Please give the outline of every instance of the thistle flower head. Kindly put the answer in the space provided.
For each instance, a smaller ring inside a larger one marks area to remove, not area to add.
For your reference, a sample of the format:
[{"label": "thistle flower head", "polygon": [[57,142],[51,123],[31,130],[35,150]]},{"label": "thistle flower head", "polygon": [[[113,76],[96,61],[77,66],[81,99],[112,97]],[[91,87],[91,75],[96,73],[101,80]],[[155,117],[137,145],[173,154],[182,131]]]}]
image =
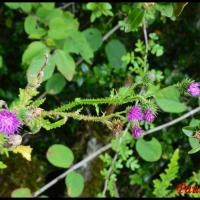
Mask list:
[{"label": "thistle flower head", "polygon": [[129,110],[128,115],[128,120],[131,121],[138,120],[136,121],[141,121],[143,119],[143,115],[140,107],[138,106],[134,106]]},{"label": "thistle flower head", "polygon": [[19,131],[19,128],[21,124],[20,120],[18,119],[15,113],[5,110],[1,111],[0,112],[0,131],[1,133],[5,133],[7,135],[14,134],[14,133]]},{"label": "thistle flower head", "polygon": [[197,83],[192,83],[189,85],[187,90],[188,92],[189,93],[193,96],[200,96],[200,82],[195,82]]},{"label": "thistle flower head", "polygon": [[142,130],[139,126],[135,125],[133,129],[132,130],[132,134],[136,139],[140,137],[141,137],[143,131]]},{"label": "thistle flower head", "polygon": [[147,122],[152,123],[154,120],[156,115],[154,111],[153,113],[153,110],[150,109],[146,109],[144,112],[144,120]]},{"label": "thistle flower head", "polygon": [[149,72],[149,79],[153,81],[155,80],[155,75],[152,71],[150,74]]}]

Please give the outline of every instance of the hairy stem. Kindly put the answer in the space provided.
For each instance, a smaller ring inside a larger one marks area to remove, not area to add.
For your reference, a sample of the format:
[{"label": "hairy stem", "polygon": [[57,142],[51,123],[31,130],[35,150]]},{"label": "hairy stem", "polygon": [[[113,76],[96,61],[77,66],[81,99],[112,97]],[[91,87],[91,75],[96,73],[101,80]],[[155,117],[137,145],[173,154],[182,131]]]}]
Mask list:
[{"label": "hairy stem", "polygon": [[71,102],[60,107],[53,110],[54,112],[57,111],[65,111],[70,109],[76,106],[81,105],[89,105],[106,104],[112,104],[117,105],[124,104],[130,102],[132,102],[134,100],[139,99],[143,101],[145,101],[147,100],[143,97],[138,95],[136,96],[130,97],[126,99],[122,99],[115,97],[109,97],[93,99],[80,99],[78,98]]}]

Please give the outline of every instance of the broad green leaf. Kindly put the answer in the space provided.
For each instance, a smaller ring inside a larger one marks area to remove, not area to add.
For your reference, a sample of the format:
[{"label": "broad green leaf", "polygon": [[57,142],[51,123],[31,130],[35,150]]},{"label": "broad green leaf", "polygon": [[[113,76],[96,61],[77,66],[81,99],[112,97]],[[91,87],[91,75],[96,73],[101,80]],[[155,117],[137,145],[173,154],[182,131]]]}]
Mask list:
[{"label": "broad green leaf", "polygon": [[199,151],[200,151],[200,144],[199,146],[195,148],[190,150],[188,153],[189,154],[193,154]]},{"label": "broad green leaf", "polygon": [[20,4],[20,8],[25,12],[30,13],[32,8],[32,3],[25,2],[27,3],[18,3]]},{"label": "broad green leaf", "polygon": [[83,31],[83,32],[87,40],[87,41],[92,49],[94,51],[98,50],[102,44],[102,35],[100,31],[98,29],[94,28],[89,28]]},{"label": "broad green leaf", "polygon": [[63,168],[67,168],[73,163],[74,157],[73,152],[67,147],[63,145],[59,144],[55,144],[51,146],[50,146],[47,152],[47,158],[49,162],[53,165],[57,167]]},{"label": "broad green leaf", "polygon": [[26,197],[32,197],[32,196],[31,192],[29,188],[18,188],[20,189],[16,189],[11,193],[11,197],[13,198]]},{"label": "broad green leaf", "polygon": [[68,53],[74,53],[79,54],[80,50],[80,46],[76,39],[71,36],[70,36],[66,38],[64,42],[63,50]]},{"label": "broad green leaf", "polygon": [[138,26],[142,23],[144,15],[144,11],[143,9],[135,8],[135,10],[134,8],[128,16],[128,19],[126,23],[127,24],[127,28],[126,32],[134,31],[137,30]]},{"label": "broad green leaf", "polygon": [[53,19],[57,17],[62,17],[63,13],[64,12],[60,9],[56,9],[50,10],[46,8],[41,6],[41,7],[38,8],[36,12],[36,15],[44,22],[49,24],[49,22]]},{"label": "broad green leaf", "polygon": [[162,147],[160,143],[157,139],[153,137],[151,141],[147,141],[142,138],[138,139],[136,143],[136,149],[141,158],[145,160],[146,161],[150,162],[154,162],[158,160],[159,160],[162,154]]},{"label": "broad green leaf", "polygon": [[173,15],[174,10],[173,3],[169,2],[171,3],[162,3],[164,2],[160,3],[161,2],[155,4],[155,8],[160,11],[162,15],[169,17],[172,17]]},{"label": "broad green leaf", "polygon": [[189,137],[191,137],[192,136],[194,131],[194,127],[188,126],[186,126],[182,128],[183,133]]},{"label": "broad green leaf", "polygon": [[154,94],[157,103],[158,105],[163,111],[173,113],[180,113],[186,110],[187,108],[183,102],[182,104],[179,100],[180,96],[178,89],[173,86],[170,86],[160,90],[155,96]]},{"label": "broad green leaf", "polygon": [[200,146],[200,144],[198,139],[194,137],[189,137],[188,139],[191,147],[193,148],[191,149],[195,149]]},{"label": "broad green leaf", "polygon": [[61,92],[64,88],[66,84],[66,81],[64,77],[59,73],[56,73],[46,82],[45,89],[48,94],[55,95]]},{"label": "broad green leaf", "polygon": [[56,4],[52,2],[50,3],[44,2],[46,3],[41,3],[42,7],[46,8],[46,9],[50,10],[54,9],[55,5]]},{"label": "broad green leaf", "polygon": [[52,39],[57,39],[57,40],[66,38],[68,35],[68,26],[65,22],[63,18],[59,17],[55,17],[57,18],[53,18],[50,22],[49,25],[49,29],[48,33],[49,37],[54,38]]},{"label": "broad green leaf", "polygon": [[126,65],[122,62],[121,57],[122,59],[122,56],[126,54],[126,49],[124,45],[119,40],[115,39],[114,39],[110,41],[106,44],[105,51],[106,51],[106,55],[111,66],[111,67],[116,68],[120,68],[124,69]]},{"label": "broad green leaf", "polygon": [[43,43],[38,41],[36,41],[32,42],[31,44],[29,44],[27,48],[24,52],[22,58],[22,64],[30,64],[31,60],[35,57],[42,54],[46,54],[44,53],[47,52],[48,48]]},{"label": "broad green leaf", "polygon": [[49,24],[49,28],[48,35],[53,39],[59,40],[61,39],[65,39],[67,36],[72,35],[73,35],[74,31],[77,31],[78,27],[77,21],[72,18],[69,14],[67,14],[63,16],[65,17],[56,17],[50,20]]},{"label": "broad green leaf", "polygon": [[73,58],[68,54],[67,54],[62,50],[57,49],[55,52],[54,57],[56,65],[58,69],[65,78],[69,81],[71,81],[75,73],[75,64]]},{"label": "broad green leaf", "polygon": [[189,125],[193,127],[196,127],[200,125],[200,120],[194,119],[191,120]]},{"label": "broad green leaf", "polygon": [[78,53],[80,53],[84,60],[88,62],[89,63],[91,63],[90,59],[93,58],[93,51],[86,39],[84,33],[77,31],[75,31],[71,34],[70,34],[69,38],[66,39],[64,46],[64,51]]},{"label": "broad green leaf", "polygon": [[20,6],[20,4],[18,3],[5,3],[5,5],[12,9],[18,9]]},{"label": "broad green leaf", "polygon": [[[38,72],[40,71],[42,66],[44,65],[45,61],[45,57],[42,53],[41,55],[39,55],[33,58],[27,71],[27,79],[29,83],[31,83],[33,79],[37,76]],[[44,73],[42,81],[44,82],[45,81],[49,79],[52,75],[54,71],[55,67],[55,62],[52,56],[50,55],[49,54],[48,62],[45,68],[44,69]]]},{"label": "broad green leaf", "polygon": [[30,39],[41,39],[45,34],[46,36],[47,32],[44,28],[39,28],[41,27],[37,28],[30,33],[29,36]]},{"label": "broad green leaf", "polygon": [[24,23],[24,27],[25,31],[27,34],[31,34],[36,28],[37,24],[37,20],[36,17],[29,15],[31,16],[27,16]]},{"label": "broad green leaf", "polygon": [[83,191],[84,187],[84,179],[82,175],[76,172],[72,172],[70,173],[66,176],[65,181],[67,188],[67,192],[70,197],[76,197],[80,196]]}]

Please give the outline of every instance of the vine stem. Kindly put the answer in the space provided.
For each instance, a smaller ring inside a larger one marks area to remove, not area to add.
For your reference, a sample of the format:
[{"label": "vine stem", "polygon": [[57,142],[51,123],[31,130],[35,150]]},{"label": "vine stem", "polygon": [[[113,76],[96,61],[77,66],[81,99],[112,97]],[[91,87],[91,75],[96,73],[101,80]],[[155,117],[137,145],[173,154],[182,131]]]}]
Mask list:
[{"label": "vine stem", "polygon": [[[69,169],[65,172],[60,175],[48,183],[33,194],[33,197],[37,197],[38,196],[49,188],[53,186],[55,184],[60,180],[64,178],[65,178],[66,175],[75,170],[83,166],[88,162],[94,159],[98,156],[104,152],[108,150],[112,147],[111,143],[109,144],[108,144],[98,150],[81,161],[74,165]],[[163,129],[173,125],[188,117],[193,115],[200,111],[200,106],[192,110],[178,118],[169,122],[152,129],[144,133],[144,135],[150,134],[151,133],[156,132]]]}]

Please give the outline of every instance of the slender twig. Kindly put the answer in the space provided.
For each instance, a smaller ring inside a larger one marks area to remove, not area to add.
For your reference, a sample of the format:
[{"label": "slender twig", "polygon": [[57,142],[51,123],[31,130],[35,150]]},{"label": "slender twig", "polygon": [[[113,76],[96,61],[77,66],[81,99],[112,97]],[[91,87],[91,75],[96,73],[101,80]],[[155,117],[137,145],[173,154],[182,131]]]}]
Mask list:
[{"label": "slender twig", "polygon": [[[111,174],[113,170],[114,165],[117,160],[119,154],[117,153],[119,152],[117,152],[114,157],[112,161],[111,165],[108,171],[108,176],[107,176],[105,181],[104,186],[103,192],[102,192],[105,197],[106,190],[107,191],[109,179]],[[122,142],[122,138],[124,135],[128,130],[130,126],[130,123],[128,123],[125,130],[124,130],[122,135],[119,140],[119,144],[118,145],[120,146]]]},{"label": "slender twig", "polygon": [[45,97],[48,93],[46,91],[42,93],[36,100],[39,100]]},{"label": "slender twig", "polygon": [[62,6],[59,7],[59,9],[64,9],[74,4],[72,3],[74,2],[69,2],[71,3],[67,3]]},{"label": "slender twig", "polygon": [[118,23],[117,25],[113,27],[110,31],[103,36],[102,40],[103,42],[107,40],[110,36],[120,28],[120,26]]},{"label": "slender twig", "polygon": [[87,163],[88,162],[92,160],[104,152],[111,148],[111,144],[107,144],[107,145],[103,147],[98,150],[81,161],[74,165],[69,169],[57,177],[41,188],[33,194],[33,197],[37,197],[38,196],[49,188],[53,186],[55,184],[60,180],[66,177],[66,175],[75,170],[76,170]]},{"label": "slender twig", "polygon": [[193,115],[198,112],[200,111],[200,107],[198,107],[194,109],[185,114],[178,118],[176,118],[176,119],[164,124],[150,130],[145,132],[144,135],[150,134],[151,133],[156,132],[163,129],[173,125],[192,115]]},{"label": "slender twig", "polygon": [[[84,159],[78,163],[74,165],[69,169],[65,172],[54,179],[50,182],[48,183],[33,194],[33,197],[37,197],[38,196],[49,188],[53,186],[55,184],[60,180],[64,178],[69,173],[81,167],[87,163],[88,162],[94,159],[102,153],[106,151],[112,147],[111,143],[103,147],[98,150]],[[173,125],[188,117],[193,115],[200,111],[200,107],[198,107],[194,109],[185,114],[178,118],[169,122],[152,129],[144,133],[144,135],[146,135],[155,132]]]}]

